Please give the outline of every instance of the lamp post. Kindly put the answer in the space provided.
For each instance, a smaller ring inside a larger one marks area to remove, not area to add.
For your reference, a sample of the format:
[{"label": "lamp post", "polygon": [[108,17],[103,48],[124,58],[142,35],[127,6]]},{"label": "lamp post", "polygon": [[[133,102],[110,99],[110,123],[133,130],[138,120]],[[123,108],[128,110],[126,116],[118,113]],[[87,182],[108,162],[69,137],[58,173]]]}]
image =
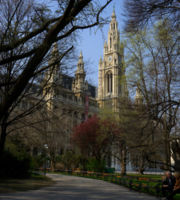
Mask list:
[{"label": "lamp post", "polygon": [[48,145],[46,144],[44,144],[45,153],[44,166],[44,177],[46,175],[47,163],[47,155]]}]

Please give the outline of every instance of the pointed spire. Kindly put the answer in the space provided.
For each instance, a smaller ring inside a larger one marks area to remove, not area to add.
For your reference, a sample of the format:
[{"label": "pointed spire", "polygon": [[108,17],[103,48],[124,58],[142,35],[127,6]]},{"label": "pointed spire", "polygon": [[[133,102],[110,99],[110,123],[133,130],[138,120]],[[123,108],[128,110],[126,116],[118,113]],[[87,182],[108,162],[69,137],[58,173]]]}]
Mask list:
[{"label": "pointed spire", "polygon": [[107,41],[105,41],[104,46],[104,53],[107,53],[108,48]]},{"label": "pointed spire", "polygon": [[115,8],[113,7],[112,19],[116,19]]},{"label": "pointed spire", "polygon": [[102,64],[102,58],[100,56],[99,64]]},{"label": "pointed spire", "polygon": [[83,58],[82,52],[81,50],[79,58]]},{"label": "pointed spire", "polygon": [[81,50],[79,58],[78,63],[83,63],[83,57],[82,52]]},{"label": "pointed spire", "polygon": [[75,73],[75,78],[73,86],[74,88],[74,92],[80,92],[84,91],[85,77],[86,74],[84,70],[84,65],[82,52],[80,52],[79,58],[78,60],[77,69]]},{"label": "pointed spire", "polygon": [[112,21],[111,19],[108,35],[108,49],[109,51],[113,51],[115,50],[116,52],[119,48],[119,35],[118,26],[118,22],[116,20],[115,9],[113,9],[112,17]]},{"label": "pointed spire", "polygon": [[48,72],[50,75],[53,71],[53,75],[52,79],[55,79],[58,75],[59,69],[60,71],[59,62],[60,62],[59,57],[60,57],[59,54],[57,42],[56,41],[53,45],[53,48],[52,46],[50,57],[48,63],[50,67],[48,68]]},{"label": "pointed spire", "polygon": [[84,71],[84,65],[82,52],[81,50],[78,62],[78,66],[77,71],[79,72],[80,71]]}]

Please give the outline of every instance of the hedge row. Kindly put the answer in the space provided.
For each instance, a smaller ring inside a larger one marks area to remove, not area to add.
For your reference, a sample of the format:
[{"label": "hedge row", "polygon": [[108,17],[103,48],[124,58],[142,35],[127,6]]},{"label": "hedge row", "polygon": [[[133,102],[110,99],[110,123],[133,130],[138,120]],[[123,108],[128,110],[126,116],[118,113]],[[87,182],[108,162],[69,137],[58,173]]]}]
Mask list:
[{"label": "hedge row", "polygon": [[106,181],[117,184],[122,185],[136,191],[142,192],[157,196],[159,197],[162,196],[161,188],[162,186],[161,181],[152,179],[151,178],[131,176],[122,176],[118,174],[99,173],[93,172],[72,171],[64,171],[60,173],[62,173],[68,175],[72,175],[89,178],[97,179]]}]

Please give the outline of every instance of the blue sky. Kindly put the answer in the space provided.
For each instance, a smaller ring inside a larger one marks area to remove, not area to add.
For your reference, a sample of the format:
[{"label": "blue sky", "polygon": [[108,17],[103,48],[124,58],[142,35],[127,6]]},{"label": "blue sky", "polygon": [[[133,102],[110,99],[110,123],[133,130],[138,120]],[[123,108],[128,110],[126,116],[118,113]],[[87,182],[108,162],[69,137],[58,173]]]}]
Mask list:
[{"label": "blue sky", "polygon": [[[80,39],[79,39],[77,48],[78,52],[79,55],[81,50],[84,58],[85,66],[87,73],[86,79],[92,84],[96,86],[98,86],[98,65],[100,57],[101,56],[103,56],[103,52],[104,42],[107,37],[108,32],[109,28],[109,23],[102,28],[102,30],[98,30],[97,28],[94,28],[90,30],[83,30],[80,35]],[[115,11],[118,23],[118,27],[120,32],[121,39],[122,37],[122,33],[124,24],[123,21],[123,0],[113,0],[111,4],[105,9],[102,16],[109,17],[110,20],[113,10],[113,6],[115,9]],[[102,2],[106,2],[106,0],[101,0]]]},{"label": "blue sky", "polygon": [[[86,80],[90,83],[95,86],[98,86],[98,66],[100,57],[102,57],[103,53],[104,41],[107,40],[108,32],[109,28],[109,24],[106,25],[104,25],[102,29],[98,29],[97,27],[91,29],[81,30],[80,35],[78,35],[79,40],[78,38],[76,49],[77,49],[77,55],[79,55],[81,50],[83,55],[85,64],[86,76]],[[101,15],[102,16],[106,18],[108,17],[111,21],[111,17],[114,7],[116,15],[116,18],[118,22],[118,26],[120,33],[120,37],[122,40],[122,35],[124,23],[124,18],[123,13],[124,9],[123,6],[123,2],[126,0],[114,0],[106,7]],[[55,4],[52,0],[36,0],[40,3],[45,1],[49,6],[53,8]],[[99,1],[102,5],[106,3],[108,1],[106,0],[99,0]],[[77,62],[71,64],[76,68],[74,68],[74,72],[76,70],[78,59]],[[73,76],[72,71],[71,71],[69,76]],[[96,1],[98,0],[94,0],[92,1]]]}]

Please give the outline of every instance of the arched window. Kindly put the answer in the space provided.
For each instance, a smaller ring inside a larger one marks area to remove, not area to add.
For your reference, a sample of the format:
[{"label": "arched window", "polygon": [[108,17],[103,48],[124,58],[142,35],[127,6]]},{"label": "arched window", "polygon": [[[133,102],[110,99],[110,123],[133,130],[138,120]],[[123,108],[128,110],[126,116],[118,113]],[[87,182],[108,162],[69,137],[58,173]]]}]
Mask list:
[{"label": "arched window", "polygon": [[112,93],[112,90],[113,86],[112,85],[113,83],[112,78],[113,80],[112,73],[110,72],[108,72],[106,76],[107,87],[107,91],[108,93]]},{"label": "arched window", "polygon": [[110,36],[110,50],[112,47],[112,38]]},{"label": "arched window", "polygon": [[73,125],[74,127],[77,126],[78,118],[78,113],[75,111],[73,115]]}]

